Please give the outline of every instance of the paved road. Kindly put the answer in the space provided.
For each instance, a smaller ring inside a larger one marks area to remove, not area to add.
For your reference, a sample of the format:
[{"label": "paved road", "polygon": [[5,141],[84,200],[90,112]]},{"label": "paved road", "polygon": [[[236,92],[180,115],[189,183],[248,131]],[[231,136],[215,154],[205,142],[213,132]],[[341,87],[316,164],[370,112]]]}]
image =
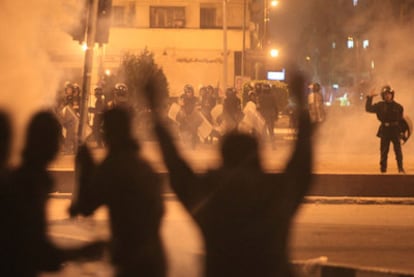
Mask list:
[{"label": "paved road", "polygon": [[[379,168],[378,161],[379,157],[378,142],[375,138],[370,145],[366,145],[366,143],[350,144],[343,140],[337,142],[330,140],[325,143],[322,139],[315,143],[314,158],[314,172],[322,174],[328,173],[339,174],[379,174]],[[286,129],[283,134],[279,134],[276,144],[276,150],[274,150],[266,143],[262,144],[262,162],[265,169],[271,171],[282,171],[292,149],[292,141],[290,132]],[[218,144],[209,145],[205,144],[199,144],[195,150],[191,150],[182,143],[178,142],[182,154],[188,160],[195,170],[200,171],[204,171],[209,168],[216,167],[220,160],[218,148]],[[158,144],[150,140],[142,142],[142,156],[149,160],[155,169],[159,171],[165,171],[159,152]],[[55,169],[73,170],[74,155],[60,155],[53,163],[50,168]],[[414,155],[410,155],[414,150],[414,143],[409,142],[404,148],[404,160],[406,172],[409,174],[414,174]],[[398,173],[393,151],[390,151],[389,160],[389,173],[394,175]],[[97,160],[101,159],[105,154],[104,150],[94,148],[93,152]]]},{"label": "paved road", "polygon": [[[387,268],[406,271],[414,273],[414,214],[414,205],[354,205],[344,204],[340,205],[304,204],[297,216],[292,231],[291,255],[293,260],[303,260],[326,256],[329,262],[354,266]],[[166,213],[162,227],[162,232],[169,259],[170,277],[194,277],[201,276],[202,268],[203,247],[199,232],[181,206],[175,199],[169,198],[166,202]],[[50,202],[49,210],[50,228],[50,235],[61,245],[72,245],[76,242],[87,241],[96,238],[103,238],[108,237],[108,231],[105,210],[100,210],[92,220],[79,219],[74,221],[67,218],[66,209],[70,200],[53,198]],[[85,264],[71,264],[61,273],[47,276],[69,277],[76,276],[111,276],[111,268],[104,262]]]}]

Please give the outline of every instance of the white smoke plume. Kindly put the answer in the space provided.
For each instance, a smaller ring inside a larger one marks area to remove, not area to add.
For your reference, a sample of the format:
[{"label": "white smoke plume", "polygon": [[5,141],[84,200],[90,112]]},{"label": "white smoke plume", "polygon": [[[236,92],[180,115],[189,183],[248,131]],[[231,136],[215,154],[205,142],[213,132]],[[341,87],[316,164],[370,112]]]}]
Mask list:
[{"label": "white smoke plume", "polygon": [[0,108],[9,112],[15,127],[13,141],[15,150],[21,144],[25,126],[33,113],[40,109],[51,107],[54,103],[57,87],[62,74],[52,61],[48,48],[53,47],[57,48],[63,47],[62,43],[68,40],[68,35],[63,30],[68,29],[68,25],[75,23],[77,9],[74,1],[71,9],[72,13],[68,13],[68,8],[62,5],[63,1],[51,1],[47,0],[27,1],[3,0],[0,4],[0,32],[2,39],[0,46],[0,82],[2,90],[0,97]]}]

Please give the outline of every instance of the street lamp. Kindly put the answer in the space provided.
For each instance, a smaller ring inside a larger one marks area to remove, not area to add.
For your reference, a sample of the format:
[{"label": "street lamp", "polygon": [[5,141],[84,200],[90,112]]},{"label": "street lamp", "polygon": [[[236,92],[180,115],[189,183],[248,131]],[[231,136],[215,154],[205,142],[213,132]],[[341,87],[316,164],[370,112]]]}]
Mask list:
[{"label": "street lamp", "polygon": [[279,50],[274,48],[270,49],[270,56],[273,58],[275,58],[279,56]]},{"label": "street lamp", "polygon": [[264,0],[264,11],[263,30],[262,49],[266,46],[268,42],[268,38],[270,15],[270,11],[278,6],[279,6],[280,1],[278,0]]},{"label": "street lamp", "polygon": [[271,7],[275,7],[279,5],[279,1],[277,0],[272,0],[270,3]]}]

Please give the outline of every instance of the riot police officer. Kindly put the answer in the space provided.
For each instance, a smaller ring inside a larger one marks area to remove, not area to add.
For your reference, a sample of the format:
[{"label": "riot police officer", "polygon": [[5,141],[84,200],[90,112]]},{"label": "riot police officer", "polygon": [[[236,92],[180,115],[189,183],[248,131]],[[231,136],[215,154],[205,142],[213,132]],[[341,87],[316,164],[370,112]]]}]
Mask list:
[{"label": "riot police officer", "polygon": [[115,86],[113,100],[113,105],[118,107],[120,106],[124,107],[128,107],[128,98],[129,100],[128,88],[126,84],[122,83],[117,83]]},{"label": "riot police officer", "polygon": [[394,144],[393,145],[398,167],[398,171],[401,173],[405,173],[403,166],[403,158],[400,139],[400,123],[403,118],[403,106],[394,101],[395,91],[388,85],[382,87],[381,92],[382,101],[373,104],[373,97],[377,95],[373,91],[367,96],[366,103],[366,111],[370,113],[375,113],[378,119],[381,123],[378,130],[377,135],[380,139],[380,171],[384,174],[387,170],[387,161],[390,143]]},{"label": "riot police officer", "polygon": [[179,122],[181,135],[188,134],[190,138],[191,146],[194,150],[196,144],[199,140],[197,132],[198,132],[198,128],[201,123],[201,119],[196,108],[197,106],[197,99],[194,94],[194,89],[192,85],[188,84],[184,86],[184,93],[180,97],[181,110],[177,116],[177,121]]},{"label": "riot police officer", "polygon": [[258,109],[265,121],[266,131],[264,135],[268,136],[273,148],[274,146],[274,132],[275,122],[278,118],[278,108],[277,104],[276,99],[273,93],[272,93],[270,84],[264,83],[261,87],[261,92],[258,96]]},{"label": "riot police officer", "polygon": [[321,93],[321,87],[319,83],[316,82],[309,85],[309,87],[310,91],[308,95],[308,106],[310,118],[313,123],[320,123],[324,121],[325,119],[325,113],[323,103],[323,97]]},{"label": "riot police officer", "polygon": [[226,89],[226,96],[223,102],[223,117],[225,125],[225,127],[227,131],[231,131],[237,129],[239,124],[243,117],[243,114],[241,108],[241,101],[239,97],[237,95],[237,91],[232,87]]},{"label": "riot police officer", "polygon": [[103,146],[102,135],[102,117],[105,110],[106,109],[105,104],[104,96],[102,87],[100,86],[96,86],[94,90],[95,97],[96,99],[95,104],[93,108],[89,108],[89,112],[93,113],[94,114],[92,126],[92,135],[96,141],[97,147],[101,147]]}]

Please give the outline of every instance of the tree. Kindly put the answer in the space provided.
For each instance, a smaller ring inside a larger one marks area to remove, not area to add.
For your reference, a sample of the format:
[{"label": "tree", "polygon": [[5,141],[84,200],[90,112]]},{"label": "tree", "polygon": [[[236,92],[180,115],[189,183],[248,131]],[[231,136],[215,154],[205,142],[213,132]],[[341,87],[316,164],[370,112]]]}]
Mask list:
[{"label": "tree", "polygon": [[118,74],[117,79],[125,83],[128,87],[129,94],[137,109],[140,110],[147,107],[143,94],[148,92],[148,86],[154,85],[157,87],[150,90],[158,94],[156,98],[160,103],[167,103],[169,95],[168,81],[162,69],[154,62],[154,54],[145,48],[140,54],[127,53],[123,56]]}]

